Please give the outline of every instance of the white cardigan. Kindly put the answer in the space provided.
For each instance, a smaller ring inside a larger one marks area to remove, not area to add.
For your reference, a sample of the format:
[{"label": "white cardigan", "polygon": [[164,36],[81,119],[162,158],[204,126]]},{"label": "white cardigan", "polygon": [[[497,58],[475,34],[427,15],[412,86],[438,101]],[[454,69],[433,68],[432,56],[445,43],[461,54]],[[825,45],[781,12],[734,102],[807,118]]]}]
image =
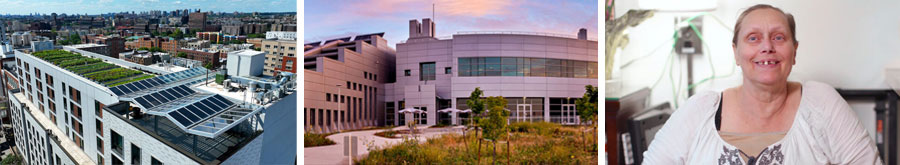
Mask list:
[{"label": "white cardigan", "polygon": [[[833,87],[823,83],[810,81],[802,84],[801,101],[793,123],[783,139],[769,146],[758,156],[756,164],[883,164],[873,141],[865,130],[850,107],[836,91]],[[727,143],[719,136],[715,127],[714,118],[719,102],[720,93],[704,92],[691,97],[685,104],[676,111],[656,135],[644,155],[643,163],[650,164],[744,164],[748,161],[740,157],[737,148]]]}]

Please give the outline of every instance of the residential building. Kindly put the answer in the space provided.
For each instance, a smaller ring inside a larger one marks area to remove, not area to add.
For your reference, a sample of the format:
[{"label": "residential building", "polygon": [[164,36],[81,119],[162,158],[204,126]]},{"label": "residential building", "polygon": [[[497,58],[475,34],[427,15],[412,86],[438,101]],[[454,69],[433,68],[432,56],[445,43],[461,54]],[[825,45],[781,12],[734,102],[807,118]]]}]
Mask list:
[{"label": "residential building", "polygon": [[72,58],[87,58],[105,56],[66,46],[64,50],[71,53],[57,53],[53,56],[25,54],[17,51],[15,56],[16,78],[17,87],[6,92],[10,96],[12,125],[15,137],[16,151],[24,157],[24,164],[259,164],[261,158],[260,153],[266,144],[262,140],[264,129],[271,125],[262,126],[263,110],[269,107],[278,107],[271,110],[289,108],[297,102],[285,99],[261,105],[241,101],[237,93],[230,93],[206,87],[203,82],[207,81],[206,70],[200,67],[178,72],[158,75],[122,68],[135,75],[123,77],[106,77],[108,70],[77,70],[72,68],[91,68],[95,66],[118,67],[101,61],[64,67],[50,62],[59,60],[56,56],[63,55]]},{"label": "residential building", "polygon": [[296,32],[290,31],[268,31],[270,32],[266,32],[266,39],[271,40],[296,40]]},{"label": "residential building", "polygon": [[246,43],[253,44],[253,47],[256,48],[261,48],[262,46],[262,40],[265,40],[261,38],[248,38],[247,40],[246,38]]},{"label": "residential building", "polygon": [[108,54],[105,55],[107,55],[114,58],[118,58],[119,53],[121,53],[125,51],[125,39],[121,37],[117,36],[106,36],[90,35],[86,37],[87,39],[87,43],[102,44],[107,45],[108,50]]},{"label": "residential building", "polygon": [[211,63],[214,67],[218,67],[220,65],[221,53],[222,52],[216,51],[212,51],[204,49],[203,49],[180,48],[176,51],[180,53],[182,52],[186,54],[188,59],[194,59],[192,60],[202,61],[205,65]]},{"label": "residential building", "polygon": [[200,41],[196,41],[187,43],[186,47],[189,48],[196,49],[200,49],[209,48],[210,46],[210,41],[206,40],[198,40]]},{"label": "residential building", "polygon": [[152,52],[141,50],[134,50],[130,52],[124,52],[119,55],[119,58],[124,60],[127,61],[143,65],[149,65],[157,63],[163,60],[163,56],[167,56],[168,54],[169,53],[156,52]]},{"label": "residential building", "polygon": [[207,40],[213,43],[217,43],[223,41],[223,34],[219,32],[198,32],[197,31],[196,36],[199,40]]},{"label": "residential building", "polygon": [[178,46],[178,41],[173,38],[169,37],[148,37],[136,37],[134,40],[125,42],[126,48],[132,50],[141,48],[145,48],[159,47],[164,51],[171,54],[176,54]]},{"label": "residential building", "polygon": [[242,30],[242,26],[240,25],[226,25],[222,26],[222,32],[226,34],[235,35],[242,35],[244,34]]},{"label": "residential building", "polygon": [[273,76],[279,72],[287,72],[296,73],[297,66],[296,68],[297,63],[295,53],[297,52],[295,40],[263,40],[261,50],[266,53],[266,60],[263,74],[269,76]]},{"label": "residential building", "polygon": [[188,26],[190,29],[201,30],[205,29],[207,17],[207,13],[205,12],[201,12],[197,11],[199,12],[190,13],[189,16],[188,22]]}]

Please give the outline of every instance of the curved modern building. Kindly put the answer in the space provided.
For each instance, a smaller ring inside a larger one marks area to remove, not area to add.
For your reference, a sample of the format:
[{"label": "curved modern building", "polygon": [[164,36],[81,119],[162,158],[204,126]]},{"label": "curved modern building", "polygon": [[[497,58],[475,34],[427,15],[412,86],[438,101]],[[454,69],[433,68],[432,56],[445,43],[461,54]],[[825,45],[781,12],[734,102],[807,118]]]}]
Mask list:
[{"label": "curved modern building", "polygon": [[[598,86],[598,41],[587,40],[586,29],[581,29],[578,33],[578,37],[550,34],[521,32],[459,32],[448,39],[439,39],[435,37],[435,23],[429,19],[423,19],[421,23],[417,20],[409,20],[410,36],[408,40],[396,45],[396,82],[385,85],[384,125],[402,125],[415,119],[420,124],[432,125],[440,123],[451,124],[459,124],[467,120],[455,120],[467,118],[465,114],[438,113],[438,110],[447,108],[468,109],[466,102],[471,92],[477,87],[484,91],[484,97],[495,96],[502,96],[508,100],[507,109],[511,111],[510,122],[533,121],[546,121],[564,124],[575,124],[579,122],[575,108],[575,99],[583,96],[586,85]],[[424,114],[399,114],[398,111],[410,107],[426,111]]]}]

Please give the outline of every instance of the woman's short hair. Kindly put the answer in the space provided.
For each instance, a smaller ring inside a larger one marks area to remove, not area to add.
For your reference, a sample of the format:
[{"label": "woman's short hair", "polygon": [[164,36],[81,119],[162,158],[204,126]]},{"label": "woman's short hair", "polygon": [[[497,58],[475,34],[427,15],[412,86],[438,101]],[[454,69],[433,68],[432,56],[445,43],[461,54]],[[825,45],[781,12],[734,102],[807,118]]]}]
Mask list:
[{"label": "woman's short hair", "polygon": [[796,32],[796,27],[794,18],[792,14],[786,13],[779,8],[766,4],[758,4],[753,6],[752,6],[741,13],[739,17],[736,22],[733,39],[732,38],[732,43],[736,45],[739,32],[741,29],[741,24],[746,15],[755,10],[762,9],[773,9],[783,14],[786,19],[788,23],[791,34],[792,41],[797,45]]}]

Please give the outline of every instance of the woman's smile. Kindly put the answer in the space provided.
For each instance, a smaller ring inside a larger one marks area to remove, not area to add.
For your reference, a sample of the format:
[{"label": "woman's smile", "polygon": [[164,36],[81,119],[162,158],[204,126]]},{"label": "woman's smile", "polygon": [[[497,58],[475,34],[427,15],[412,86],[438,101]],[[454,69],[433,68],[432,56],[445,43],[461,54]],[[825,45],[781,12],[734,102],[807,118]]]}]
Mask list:
[{"label": "woman's smile", "polygon": [[768,69],[776,68],[781,62],[780,60],[772,59],[766,59],[762,60],[754,61],[755,65],[759,68]]}]

